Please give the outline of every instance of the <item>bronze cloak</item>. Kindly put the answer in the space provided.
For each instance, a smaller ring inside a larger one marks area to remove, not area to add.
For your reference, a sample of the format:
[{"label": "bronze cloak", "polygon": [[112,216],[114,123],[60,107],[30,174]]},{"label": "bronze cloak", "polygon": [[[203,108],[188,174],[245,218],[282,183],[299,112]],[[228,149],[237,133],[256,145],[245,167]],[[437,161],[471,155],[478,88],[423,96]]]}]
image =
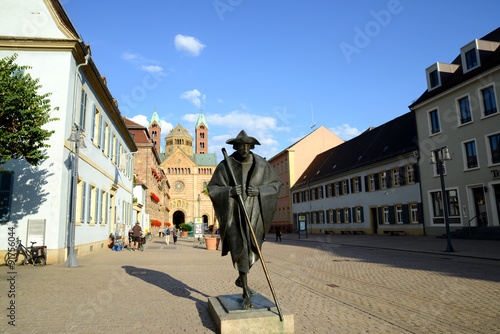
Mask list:
[{"label": "bronze cloak", "polygon": [[[230,190],[234,185],[227,168],[228,161],[224,160],[217,167],[207,187],[220,226],[219,230],[222,244],[222,257],[230,252],[235,269],[247,273],[251,267],[258,259],[258,254],[253,242],[243,213],[236,198],[230,197]],[[260,248],[265,239],[275,213],[277,202],[282,185],[280,178],[266,160],[252,152],[253,162],[246,179],[246,184],[242,184],[243,188],[242,196],[257,240]],[[245,178],[242,174],[242,164],[235,160],[233,153],[228,159],[237,180],[238,184]],[[246,196],[246,190],[250,185],[259,188],[259,195],[252,197]]]}]

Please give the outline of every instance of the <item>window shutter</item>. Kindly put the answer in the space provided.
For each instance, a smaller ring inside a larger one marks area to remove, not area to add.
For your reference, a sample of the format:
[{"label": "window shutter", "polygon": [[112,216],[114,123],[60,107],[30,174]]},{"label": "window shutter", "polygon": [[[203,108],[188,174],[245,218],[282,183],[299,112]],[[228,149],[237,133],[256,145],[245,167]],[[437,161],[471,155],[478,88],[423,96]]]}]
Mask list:
[{"label": "window shutter", "polygon": [[87,193],[86,195],[86,183],[87,182],[83,181],[82,186],[82,201],[81,218],[81,222],[85,222],[85,217],[86,213],[85,209]]},{"label": "window shutter", "polygon": [[422,203],[417,203],[417,205],[418,219],[420,224],[424,224],[424,219]]},{"label": "window shutter", "polygon": [[362,188],[361,177],[360,176],[358,177],[359,191],[362,192]]},{"label": "window shutter", "polygon": [[374,180],[375,186],[375,190],[379,190],[380,188],[379,174],[377,173],[375,174],[374,175]]},{"label": "window shutter", "polygon": [[368,192],[369,188],[368,180],[368,176],[364,176],[365,191]]},{"label": "window shutter", "polygon": [[362,205],[360,208],[361,218],[361,222],[364,222],[364,210]]},{"label": "window shutter", "polygon": [[406,183],[406,181],[405,168],[406,167],[403,166],[399,167],[400,183],[401,186],[404,186]]},{"label": "window shutter", "polygon": [[392,206],[387,207],[389,208],[389,223],[391,224],[395,224],[395,208],[396,207]]},{"label": "window shutter", "polygon": [[387,170],[386,173],[386,178],[387,188],[391,188],[392,186],[392,181],[391,176],[392,178],[391,171],[392,170]]},{"label": "window shutter", "polygon": [[354,193],[354,178],[352,178],[348,181],[350,181],[350,185],[351,193]]},{"label": "window shutter", "polygon": [[383,224],[382,213],[382,208],[380,207],[377,208],[378,214],[378,221],[379,225],[382,225]]},{"label": "window shutter", "polygon": [[403,223],[406,224],[410,224],[409,209],[409,208],[408,204],[403,204],[402,208],[403,210]]},{"label": "window shutter", "polygon": [[356,209],[357,208],[353,207],[351,209],[351,216],[350,218],[351,222],[356,222]]},{"label": "window shutter", "polygon": [[341,209],[341,216],[340,214],[341,222],[339,223],[343,223],[345,222],[345,218],[344,209]]},{"label": "window shutter", "polygon": [[419,165],[418,163],[414,163],[413,167],[414,169],[415,184],[416,183],[420,182],[419,181]]},{"label": "window shutter", "polygon": [[[93,106],[92,116],[91,125],[91,133],[90,137],[91,141],[94,141],[94,137],[96,133],[95,134],[96,124],[96,107],[94,103]],[[99,128],[96,129],[99,130]]]},{"label": "window shutter", "polygon": [[332,219],[331,223],[336,223],[336,210],[334,209],[332,209]]}]

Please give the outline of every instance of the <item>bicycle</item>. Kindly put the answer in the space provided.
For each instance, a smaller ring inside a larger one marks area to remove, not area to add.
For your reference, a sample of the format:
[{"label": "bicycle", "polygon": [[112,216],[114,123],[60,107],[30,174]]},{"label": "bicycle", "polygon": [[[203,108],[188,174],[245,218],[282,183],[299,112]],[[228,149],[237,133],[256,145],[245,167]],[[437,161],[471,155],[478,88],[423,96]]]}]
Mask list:
[{"label": "bicycle", "polygon": [[153,239],[153,234],[150,232],[148,232],[145,237],[147,241],[152,241]]},{"label": "bicycle", "polygon": [[45,252],[45,246],[39,246],[35,247],[36,242],[31,241],[31,246],[29,250],[23,245],[18,237],[16,241],[16,247],[14,252],[10,252],[6,253],[4,257],[4,261],[6,265],[22,265],[30,263],[35,266],[42,265],[46,265]]},{"label": "bicycle", "polygon": [[205,237],[204,235],[200,235],[196,238],[195,239],[195,246],[200,247],[206,247]]}]

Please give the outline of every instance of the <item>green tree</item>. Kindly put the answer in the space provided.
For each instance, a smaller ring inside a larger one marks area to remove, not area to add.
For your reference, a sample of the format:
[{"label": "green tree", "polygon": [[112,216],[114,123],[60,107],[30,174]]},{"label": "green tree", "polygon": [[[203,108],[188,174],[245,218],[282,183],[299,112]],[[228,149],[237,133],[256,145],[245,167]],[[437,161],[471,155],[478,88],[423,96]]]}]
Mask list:
[{"label": "green tree", "polygon": [[50,117],[51,106],[48,97],[50,93],[38,96],[37,91],[41,86],[38,79],[34,79],[24,72],[32,67],[16,65],[17,54],[0,59],[0,165],[12,159],[24,158],[30,164],[35,166],[48,156],[44,155],[44,148],[51,147],[44,143],[54,132],[41,128],[47,123],[59,119]]}]

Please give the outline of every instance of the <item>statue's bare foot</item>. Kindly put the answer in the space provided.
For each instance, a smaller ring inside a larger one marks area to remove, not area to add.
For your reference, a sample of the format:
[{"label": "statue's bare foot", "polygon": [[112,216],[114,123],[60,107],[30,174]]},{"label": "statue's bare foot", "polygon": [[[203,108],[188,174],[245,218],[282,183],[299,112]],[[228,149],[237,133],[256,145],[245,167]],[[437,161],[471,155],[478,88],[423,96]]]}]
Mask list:
[{"label": "statue's bare foot", "polygon": [[246,297],[245,296],[242,304],[242,309],[247,309],[252,308],[254,307],[249,296]]},{"label": "statue's bare foot", "polygon": [[[239,276],[235,282],[235,285],[241,288],[243,288],[243,284],[242,286]],[[257,293],[256,291],[250,288],[248,288],[248,289],[250,296],[256,295]],[[245,295],[243,295],[243,298],[245,298]]]}]

